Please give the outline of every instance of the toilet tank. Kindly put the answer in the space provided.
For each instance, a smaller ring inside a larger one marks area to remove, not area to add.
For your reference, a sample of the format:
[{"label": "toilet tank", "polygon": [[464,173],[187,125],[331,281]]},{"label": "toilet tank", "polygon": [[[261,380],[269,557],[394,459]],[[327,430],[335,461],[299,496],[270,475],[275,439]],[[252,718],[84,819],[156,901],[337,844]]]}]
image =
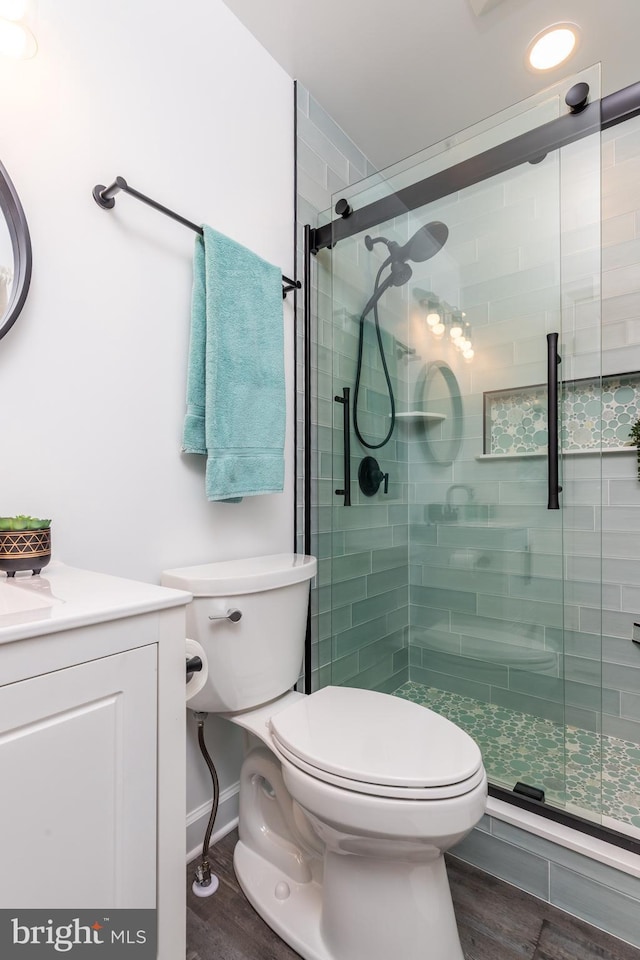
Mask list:
[{"label": "toilet tank", "polygon": [[236,712],[255,707],[274,699],[291,689],[299,678],[302,664],[311,579],[316,575],[317,563],[315,557],[289,553],[247,559],[216,562],[164,571],[161,584],[189,591],[194,599],[186,606],[187,636],[200,644],[204,650],[208,674],[204,687],[189,702],[189,709],[220,713]]}]

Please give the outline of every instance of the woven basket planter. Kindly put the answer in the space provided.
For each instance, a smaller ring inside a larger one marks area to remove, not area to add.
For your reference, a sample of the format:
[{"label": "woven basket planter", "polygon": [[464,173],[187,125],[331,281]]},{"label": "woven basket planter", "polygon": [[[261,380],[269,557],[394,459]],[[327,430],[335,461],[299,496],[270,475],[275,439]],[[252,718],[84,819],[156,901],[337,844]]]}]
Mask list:
[{"label": "woven basket planter", "polygon": [[32,570],[33,575],[39,574],[42,568],[48,564],[51,556],[51,532],[50,528],[30,530],[0,531],[0,570],[6,572],[9,577],[13,577],[17,571]]}]

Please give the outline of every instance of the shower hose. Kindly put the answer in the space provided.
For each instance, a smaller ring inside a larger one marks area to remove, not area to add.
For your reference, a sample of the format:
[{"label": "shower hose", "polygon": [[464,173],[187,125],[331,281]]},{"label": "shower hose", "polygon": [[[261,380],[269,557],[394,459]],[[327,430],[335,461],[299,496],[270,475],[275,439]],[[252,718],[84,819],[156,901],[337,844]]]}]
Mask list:
[{"label": "shower hose", "polygon": [[[369,449],[378,449],[385,445],[392,435],[395,424],[395,398],[386,360],[378,316],[378,302],[383,292],[391,285],[388,277],[379,290],[380,275],[387,264],[385,261],[379,269],[376,276],[372,298],[365,307],[359,319],[359,334],[357,364],[354,391],[353,418],[355,434],[362,445]],[[362,368],[364,340],[364,326],[366,317],[370,309],[373,309],[377,339],[384,374],[388,392],[390,407],[390,424],[387,434],[380,443],[370,443],[362,435],[358,422],[358,401]]]}]

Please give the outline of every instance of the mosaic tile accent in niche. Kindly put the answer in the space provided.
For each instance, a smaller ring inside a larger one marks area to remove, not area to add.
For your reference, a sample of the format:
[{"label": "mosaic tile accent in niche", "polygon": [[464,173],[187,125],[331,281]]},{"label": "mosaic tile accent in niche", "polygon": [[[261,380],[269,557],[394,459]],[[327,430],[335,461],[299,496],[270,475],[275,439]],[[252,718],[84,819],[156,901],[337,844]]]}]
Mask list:
[{"label": "mosaic tile accent in niche", "polygon": [[[640,417],[640,372],[603,377],[601,386],[600,378],[566,381],[562,385],[560,437],[562,452],[569,451],[623,447],[629,439],[630,426]],[[514,455],[529,453],[546,454],[548,440],[547,427],[547,385],[537,385],[528,387],[484,393],[484,454]]]},{"label": "mosaic tile accent in niche", "polygon": [[549,802],[579,810],[587,818],[600,814],[640,828],[640,746],[635,743],[552,722],[494,704],[490,704],[409,681],[394,691],[395,695],[423,705],[446,717],[467,732],[480,747],[489,779],[492,783],[511,789],[518,780],[542,787]]}]

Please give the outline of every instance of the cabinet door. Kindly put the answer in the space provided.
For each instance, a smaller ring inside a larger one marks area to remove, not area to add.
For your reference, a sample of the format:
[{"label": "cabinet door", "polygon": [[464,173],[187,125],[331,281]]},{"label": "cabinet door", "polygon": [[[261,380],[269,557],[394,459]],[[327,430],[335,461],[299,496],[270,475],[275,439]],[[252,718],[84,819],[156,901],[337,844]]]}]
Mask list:
[{"label": "cabinet door", "polygon": [[152,645],[0,687],[0,906],[20,908],[107,908],[126,907],[155,908],[156,902],[156,810],[157,648]]}]

